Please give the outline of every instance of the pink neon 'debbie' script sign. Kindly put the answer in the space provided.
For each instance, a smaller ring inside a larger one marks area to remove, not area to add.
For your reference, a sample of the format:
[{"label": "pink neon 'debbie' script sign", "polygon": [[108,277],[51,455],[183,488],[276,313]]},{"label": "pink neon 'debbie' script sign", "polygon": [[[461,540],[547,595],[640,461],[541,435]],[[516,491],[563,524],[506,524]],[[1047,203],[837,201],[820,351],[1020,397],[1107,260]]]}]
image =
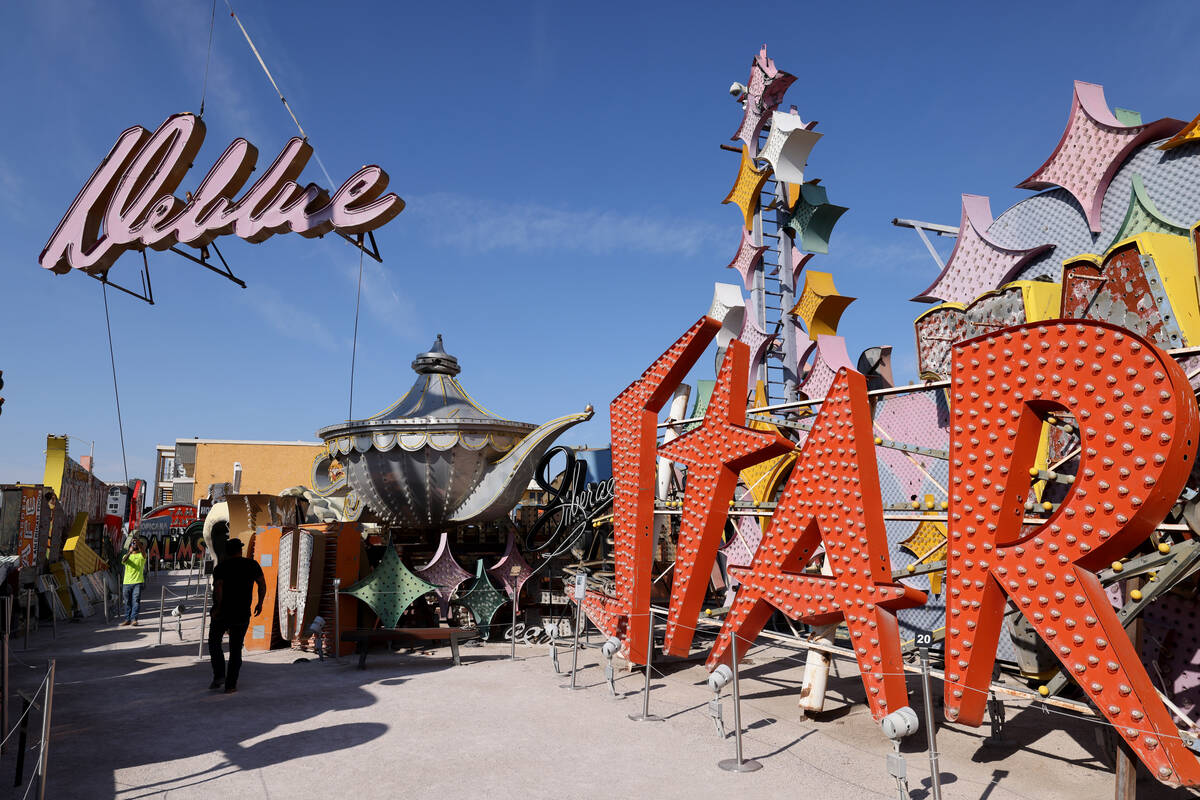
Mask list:
[{"label": "pink neon 'debbie' script sign", "polygon": [[302,187],[296,182],[314,151],[303,139],[292,137],[275,160],[239,199],[234,199],[254,170],[259,151],[244,138],[234,139],[186,201],[173,196],[204,141],[205,124],[190,112],[170,116],[153,134],[138,125],[125,130],[72,203],[40,255],[40,266],[61,274],[77,268],[93,274],[104,273],[126,250],[164,250],[178,243],[201,248],[220,236],[231,234],[251,242],[261,242],[278,233],[294,232],[312,238],[334,231],[352,235],[374,230],[400,214],[405,202],[394,193],[384,194],[389,180],[386,171],[375,165],[364,166],[330,196],[329,191],[312,182]]}]

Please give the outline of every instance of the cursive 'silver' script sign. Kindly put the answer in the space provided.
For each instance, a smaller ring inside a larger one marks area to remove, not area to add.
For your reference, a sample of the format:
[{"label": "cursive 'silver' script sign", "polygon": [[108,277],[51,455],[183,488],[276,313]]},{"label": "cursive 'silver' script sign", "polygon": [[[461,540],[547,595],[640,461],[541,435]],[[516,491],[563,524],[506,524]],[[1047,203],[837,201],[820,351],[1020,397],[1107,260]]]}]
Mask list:
[{"label": "cursive 'silver' script sign", "polygon": [[394,193],[386,193],[388,174],[377,165],[364,166],[333,193],[311,182],[303,187],[296,182],[314,150],[301,138],[292,137],[275,160],[245,192],[235,200],[255,168],[258,150],[244,138],[234,139],[186,201],[173,196],[199,150],[205,136],[205,124],[191,112],[170,116],[153,134],[138,125],[125,130],[73,202],[39,257],[40,266],[61,274],[77,268],[93,274],[104,273],[126,250],[164,250],[178,243],[201,247],[223,235],[233,235],[251,242],[261,242],[278,233],[294,232],[310,238],[337,231],[350,235],[375,230],[402,212],[405,202]]}]

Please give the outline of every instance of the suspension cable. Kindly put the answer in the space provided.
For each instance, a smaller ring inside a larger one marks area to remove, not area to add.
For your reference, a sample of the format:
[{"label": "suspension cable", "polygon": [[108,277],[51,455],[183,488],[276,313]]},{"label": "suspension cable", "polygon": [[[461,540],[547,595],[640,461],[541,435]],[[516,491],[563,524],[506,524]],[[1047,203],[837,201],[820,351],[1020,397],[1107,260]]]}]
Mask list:
[{"label": "suspension cable", "polygon": [[202,118],[204,113],[207,85],[211,61],[213,36],[215,25],[216,0],[213,0],[210,21],[210,28],[206,60],[202,90],[202,95],[199,108],[199,117]]},{"label": "suspension cable", "polygon": [[362,284],[364,243],[360,234],[359,250],[360,258],[354,328],[350,377],[349,406],[348,421],[353,419],[353,397],[356,359],[357,337]]},{"label": "suspension cable", "polygon": [[[296,115],[283,94],[260,53],[242,22],[233,9],[229,0],[224,1],[232,17],[241,31],[250,48],[284,106],[293,120],[303,139],[308,142],[309,137],[302,127]],[[324,175],[330,187],[334,185],[333,181],[314,146],[313,154]]]},{"label": "suspension cable", "polygon": [[125,484],[129,482],[126,454],[126,450],[119,396],[117,376],[115,365],[115,355],[106,293],[107,283],[106,278],[101,284],[109,346],[114,388],[114,392],[119,430],[123,465],[125,477]]}]

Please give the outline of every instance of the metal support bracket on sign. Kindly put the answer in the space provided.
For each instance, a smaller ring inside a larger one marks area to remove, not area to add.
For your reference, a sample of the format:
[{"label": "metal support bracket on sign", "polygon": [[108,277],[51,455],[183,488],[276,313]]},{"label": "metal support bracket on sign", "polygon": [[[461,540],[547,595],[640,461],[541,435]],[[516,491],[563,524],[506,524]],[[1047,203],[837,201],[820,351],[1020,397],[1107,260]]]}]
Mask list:
[{"label": "metal support bracket on sign", "polygon": [[1164,284],[1153,258],[1147,255],[1142,255],[1139,260],[1150,288],[1150,293],[1154,300],[1162,323],[1161,336],[1169,340],[1161,342],[1165,347],[1172,348],[1181,347],[1184,343],[1182,331],[1175,316]]},{"label": "metal support bracket on sign", "polygon": [[946,267],[940,255],[924,232],[929,230],[938,236],[946,236],[957,237],[959,233],[959,227],[906,219],[895,218],[891,221],[894,226],[911,228],[916,231],[940,270]]},{"label": "metal support bracket on sign", "polygon": [[109,280],[107,271],[101,275],[83,273],[104,284],[154,306],[154,301],[147,257],[143,249],[143,269],[141,274],[142,290],[140,294],[130,289]]},{"label": "metal support bracket on sign", "polygon": [[[176,246],[171,246],[168,250],[213,272],[229,280],[244,289],[248,287],[246,283],[233,274],[227,262],[214,242],[200,248],[200,257],[195,256]],[[216,254],[225,269],[219,269],[208,262],[208,252],[210,248]]]},{"label": "metal support bracket on sign", "polygon": [[375,238],[373,232],[368,231],[365,236],[370,239],[371,249],[365,247],[363,234],[359,234],[356,238],[339,231],[335,231],[339,236],[351,244],[355,248],[360,250],[367,256],[379,263],[383,261]]}]

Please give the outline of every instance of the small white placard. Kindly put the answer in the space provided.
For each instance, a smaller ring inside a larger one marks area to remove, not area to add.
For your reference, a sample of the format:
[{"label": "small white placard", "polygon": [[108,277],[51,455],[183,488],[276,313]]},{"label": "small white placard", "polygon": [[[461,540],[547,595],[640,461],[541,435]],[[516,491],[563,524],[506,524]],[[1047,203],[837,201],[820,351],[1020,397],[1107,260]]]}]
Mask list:
[{"label": "small white placard", "polygon": [[261,625],[257,625],[252,627],[252,639],[265,639],[265,626]]},{"label": "small white placard", "polygon": [[263,567],[271,567],[273,563],[273,559],[272,554],[266,553],[268,554],[262,554],[260,558],[260,562]]},{"label": "small white placard", "polygon": [[584,599],[586,591],[586,583],[587,579],[586,575],[580,573],[575,575],[574,599],[580,601]]}]

